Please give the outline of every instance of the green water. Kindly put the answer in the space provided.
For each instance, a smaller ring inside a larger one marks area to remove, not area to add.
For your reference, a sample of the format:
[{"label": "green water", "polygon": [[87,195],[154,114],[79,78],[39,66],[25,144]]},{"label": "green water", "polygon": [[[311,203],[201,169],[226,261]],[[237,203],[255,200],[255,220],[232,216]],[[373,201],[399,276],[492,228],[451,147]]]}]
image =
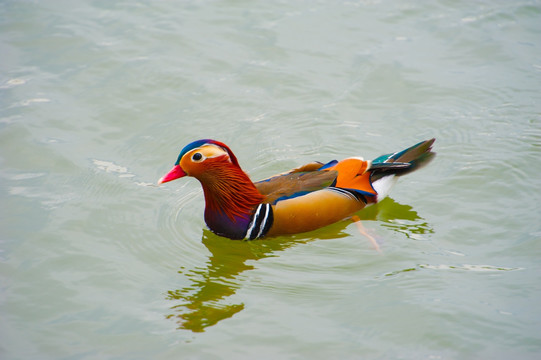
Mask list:
[{"label": "green water", "polygon": [[[303,1],[281,2],[207,1],[8,1],[0,1],[0,359],[535,359],[541,356],[541,37],[541,3],[537,1],[444,1],[422,2],[388,1]],[[435,136],[437,157],[428,167],[401,179],[387,200],[358,214],[383,251],[379,254],[349,221],[306,234],[251,242],[236,242],[213,235],[203,223],[203,194],[196,180],[184,179],[157,187],[155,182],[171,168],[182,146],[199,138],[213,138],[228,143],[249,175],[258,180],[314,160],[325,161],[353,156],[369,158],[395,151]]]}]

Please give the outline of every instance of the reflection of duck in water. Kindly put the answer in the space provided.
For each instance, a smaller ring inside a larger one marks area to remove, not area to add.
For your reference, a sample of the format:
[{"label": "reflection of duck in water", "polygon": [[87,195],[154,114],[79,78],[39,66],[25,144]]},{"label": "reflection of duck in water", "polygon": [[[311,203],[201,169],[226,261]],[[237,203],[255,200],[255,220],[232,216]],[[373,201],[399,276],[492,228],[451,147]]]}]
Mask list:
[{"label": "reflection of duck in water", "polygon": [[[254,269],[257,265],[254,261],[274,256],[279,252],[291,247],[309,242],[316,239],[333,239],[349,235],[343,231],[350,223],[347,221],[342,221],[315,232],[285,237],[278,237],[270,241],[241,242],[235,241],[225,241],[206,229],[203,230],[202,242],[210,253],[206,266],[189,269],[181,268],[179,273],[188,278],[191,283],[182,289],[168,291],[166,297],[176,305],[171,307],[172,313],[166,317],[177,321],[180,329],[190,330],[194,332],[201,332],[223,320],[231,317],[244,309],[244,303],[234,303],[230,298],[243,284],[245,277],[240,275],[244,272]],[[408,205],[401,205],[388,197],[384,202],[368,208],[358,214],[362,220],[376,220],[381,221],[383,225],[397,231],[405,233],[408,237],[419,232],[433,232],[424,220]]]},{"label": "reflection of duck in water", "polygon": [[200,332],[222,320],[230,317],[244,309],[244,303],[234,304],[227,298],[233,295],[241,285],[241,279],[237,276],[245,271],[253,269],[253,265],[247,264],[247,260],[256,260],[271,256],[273,252],[282,250],[293,245],[295,241],[286,242],[281,240],[270,242],[241,242],[225,241],[204,228],[202,242],[211,253],[205,267],[178,271],[189,278],[191,284],[183,289],[168,291],[167,299],[180,302],[171,308],[175,312],[167,317],[170,318],[178,317],[179,328]]},{"label": "reflection of duck in water", "polygon": [[334,223],[352,215],[368,205],[376,203],[386,197],[398,176],[411,172],[428,163],[435,155],[431,150],[434,139],[424,141],[402,151],[381,156],[371,161],[366,161],[360,158],[350,158],[340,161],[335,160],[326,164],[314,162],[255,183],[242,171],[234,154],[226,145],[218,141],[205,139],[193,142],[182,149],[172,170],[158,181],[163,183],[185,176],[193,176],[199,180],[203,188],[206,203],[205,212],[205,220],[210,229],[217,234],[234,239],[253,239],[269,236],[301,233],[317,229]]}]

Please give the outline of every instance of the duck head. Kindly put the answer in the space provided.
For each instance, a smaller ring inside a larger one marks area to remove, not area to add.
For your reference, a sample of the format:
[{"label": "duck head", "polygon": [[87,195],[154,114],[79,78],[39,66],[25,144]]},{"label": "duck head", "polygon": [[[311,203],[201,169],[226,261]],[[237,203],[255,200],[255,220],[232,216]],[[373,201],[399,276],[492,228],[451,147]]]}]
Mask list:
[{"label": "duck head", "polygon": [[241,169],[237,159],[231,150],[224,143],[209,139],[193,141],[182,149],[172,169],[158,181],[159,185],[182,177],[189,176],[196,178],[201,183],[205,197],[205,221],[211,230],[218,234],[233,238],[243,238],[255,208],[265,198],[259,193],[250,179]]},{"label": "duck head", "polygon": [[225,166],[232,165],[240,168],[237,159],[231,150],[223,143],[209,139],[201,139],[193,142],[184,147],[181,151],[172,169],[165,175],[159,179],[158,184],[168,182],[186,176],[191,176],[196,178],[201,181],[205,179],[205,175],[212,173],[212,169],[220,165]]}]

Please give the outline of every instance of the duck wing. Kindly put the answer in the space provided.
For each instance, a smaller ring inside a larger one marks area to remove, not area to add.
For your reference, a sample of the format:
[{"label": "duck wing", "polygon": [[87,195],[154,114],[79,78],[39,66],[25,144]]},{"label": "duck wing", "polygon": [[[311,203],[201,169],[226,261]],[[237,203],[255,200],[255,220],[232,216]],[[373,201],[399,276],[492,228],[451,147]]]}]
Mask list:
[{"label": "duck wing", "polygon": [[266,196],[264,203],[276,204],[279,201],[305,195],[309,193],[329,187],[336,181],[338,175],[338,171],[318,171],[325,165],[318,162],[313,162],[272,177],[253,183],[261,194]]}]

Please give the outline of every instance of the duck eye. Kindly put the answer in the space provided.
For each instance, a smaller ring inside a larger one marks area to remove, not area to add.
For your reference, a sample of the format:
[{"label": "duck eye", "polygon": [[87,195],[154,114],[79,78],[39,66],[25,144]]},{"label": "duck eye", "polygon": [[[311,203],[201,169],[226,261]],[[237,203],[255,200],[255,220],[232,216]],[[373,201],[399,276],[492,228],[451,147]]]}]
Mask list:
[{"label": "duck eye", "polygon": [[192,160],[198,162],[199,160],[200,162],[203,157],[201,153],[197,152],[192,155]]}]

